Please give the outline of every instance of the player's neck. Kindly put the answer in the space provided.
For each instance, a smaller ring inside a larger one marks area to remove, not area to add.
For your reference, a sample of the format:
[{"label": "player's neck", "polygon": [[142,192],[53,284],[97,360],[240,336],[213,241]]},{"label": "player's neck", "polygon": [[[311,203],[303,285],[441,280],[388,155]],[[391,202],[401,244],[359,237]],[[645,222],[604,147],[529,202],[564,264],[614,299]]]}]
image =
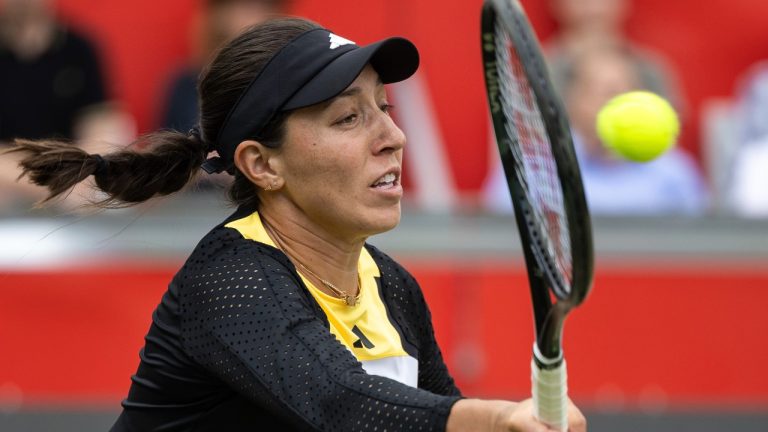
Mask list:
[{"label": "player's neck", "polygon": [[352,242],[342,241],[312,226],[288,217],[276,217],[268,211],[260,212],[260,217],[268,235],[296,266],[298,271],[318,285],[319,280],[313,279],[323,279],[330,282],[341,290],[353,296],[357,294],[358,284],[358,264],[360,255],[364,242]]}]

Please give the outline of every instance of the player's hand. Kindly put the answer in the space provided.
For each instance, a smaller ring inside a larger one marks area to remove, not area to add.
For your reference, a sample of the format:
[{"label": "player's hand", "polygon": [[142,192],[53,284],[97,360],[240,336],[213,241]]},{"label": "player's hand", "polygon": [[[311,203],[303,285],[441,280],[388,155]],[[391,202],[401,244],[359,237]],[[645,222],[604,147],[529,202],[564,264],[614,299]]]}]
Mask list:
[{"label": "player's hand", "polygon": [[[449,416],[446,429],[447,432],[554,432],[557,431],[548,427],[534,418],[534,407],[531,399],[518,403],[500,400],[462,399],[455,403]],[[568,432],[586,432],[586,420],[577,407],[569,400],[568,407]]]},{"label": "player's hand", "polygon": [[569,425],[568,430],[574,432],[587,432],[587,422],[585,417],[577,407],[573,403],[569,398],[568,403],[568,423]]},{"label": "player's hand", "polygon": [[[508,406],[500,415],[497,419],[496,426],[493,430],[498,431],[521,432],[544,432],[557,431],[554,429],[550,428],[536,420],[534,416],[534,407],[532,399],[528,399],[517,404]],[[568,406],[568,432],[587,432],[586,419],[577,407],[569,399]]]}]

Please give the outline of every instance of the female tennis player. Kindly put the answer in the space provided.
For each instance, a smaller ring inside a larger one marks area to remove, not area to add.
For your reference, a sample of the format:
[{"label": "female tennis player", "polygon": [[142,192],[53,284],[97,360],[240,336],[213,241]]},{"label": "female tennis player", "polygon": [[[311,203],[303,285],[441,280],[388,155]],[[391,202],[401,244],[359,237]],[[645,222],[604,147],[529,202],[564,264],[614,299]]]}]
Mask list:
[{"label": "female tennis player", "polygon": [[[530,400],[521,403],[463,398],[449,374],[435,340],[429,312],[418,284],[403,267],[365,241],[369,236],[395,228],[400,219],[401,167],[405,137],[392,120],[384,84],[406,79],[418,69],[418,50],[407,39],[391,38],[363,47],[303,19],[278,19],[253,27],[224,47],[203,74],[199,83],[200,127],[186,134],[170,131],[155,132],[142,138],[135,148],[104,155],[92,155],[62,143],[19,141],[15,150],[25,155],[21,166],[33,182],[48,187],[51,199],[89,176],[108,197],[101,205],[133,204],[180,190],[202,168],[209,172],[229,172],[235,176],[229,195],[240,208],[203,238],[172,282],[154,313],[137,372],[113,431],[249,430],[400,431],[548,431],[534,419]],[[584,416],[571,405],[570,431],[586,431]]]}]

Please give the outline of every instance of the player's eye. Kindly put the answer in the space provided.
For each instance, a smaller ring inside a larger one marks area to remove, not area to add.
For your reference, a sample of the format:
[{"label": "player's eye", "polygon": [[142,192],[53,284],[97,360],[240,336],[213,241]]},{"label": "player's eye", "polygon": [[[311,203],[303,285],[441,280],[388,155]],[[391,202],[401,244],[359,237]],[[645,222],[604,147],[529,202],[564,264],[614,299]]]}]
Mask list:
[{"label": "player's eye", "polygon": [[391,112],[395,107],[392,105],[388,103],[384,103],[380,105],[381,112],[382,111],[388,114],[391,114]]},{"label": "player's eye", "polygon": [[342,126],[346,125],[350,125],[354,123],[357,120],[358,116],[356,113],[351,113],[341,118],[335,122],[334,121],[334,125],[338,125]]}]

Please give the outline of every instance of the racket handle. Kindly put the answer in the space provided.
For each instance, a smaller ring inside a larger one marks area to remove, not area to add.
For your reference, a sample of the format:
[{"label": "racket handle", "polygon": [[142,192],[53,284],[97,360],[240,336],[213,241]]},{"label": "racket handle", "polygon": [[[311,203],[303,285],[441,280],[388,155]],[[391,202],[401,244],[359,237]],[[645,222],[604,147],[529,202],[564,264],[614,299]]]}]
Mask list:
[{"label": "racket handle", "polygon": [[538,420],[552,428],[563,432],[567,431],[567,409],[568,405],[567,388],[567,377],[566,364],[564,358],[555,368],[543,368],[538,365],[545,362],[538,362],[534,359],[531,363],[532,373],[532,391],[534,407],[534,414]]}]

